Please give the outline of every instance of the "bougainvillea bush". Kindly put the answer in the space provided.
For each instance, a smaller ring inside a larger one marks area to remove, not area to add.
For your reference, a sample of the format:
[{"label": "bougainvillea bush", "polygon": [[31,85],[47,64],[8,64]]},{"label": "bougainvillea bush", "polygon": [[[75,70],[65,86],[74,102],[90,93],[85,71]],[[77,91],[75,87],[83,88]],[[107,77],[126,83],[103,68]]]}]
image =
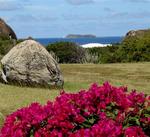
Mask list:
[{"label": "bougainvillea bush", "polygon": [[1,130],[0,137],[150,137],[150,96],[146,95],[142,93],[137,93],[136,91],[128,92],[126,87],[114,87],[107,82],[102,85],[104,86],[99,86],[96,84],[92,85],[89,90],[83,90],[76,94],[66,93],[63,90],[60,94],[55,100],[54,102],[47,102],[47,104],[43,106],[37,103],[34,103],[29,106],[16,111],[7,117],[5,122]]}]

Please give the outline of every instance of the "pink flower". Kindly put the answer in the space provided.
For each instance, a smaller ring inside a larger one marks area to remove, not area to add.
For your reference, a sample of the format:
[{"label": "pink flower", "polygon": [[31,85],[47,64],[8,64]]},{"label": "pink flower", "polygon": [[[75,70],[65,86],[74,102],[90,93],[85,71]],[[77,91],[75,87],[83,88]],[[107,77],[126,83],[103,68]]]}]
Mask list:
[{"label": "pink flower", "polygon": [[125,136],[128,137],[146,137],[146,136],[140,127],[128,127],[130,128],[126,128],[125,131]]},{"label": "pink flower", "polygon": [[[22,108],[11,114],[7,117],[3,126],[0,132],[0,137],[24,137],[28,136],[41,137],[65,137],[63,136],[72,137],[119,137],[123,136],[130,137],[143,137],[150,136],[149,130],[150,120],[149,114],[150,100],[150,96],[147,96],[142,93],[138,93],[134,91],[130,93],[127,93],[127,87],[115,87],[106,82],[102,86],[98,86],[98,84],[93,84],[87,91],[83,90],[78,93],[73,94],[71,93],[66,93],[65,91],[61,91],[60,95],[52,102],[48,101],[46,105],[43,106],[38,103],[32,103],[29,107]],[[138,127],[136,122],[130,123],[130,117],[136,117],[138,124],[142,127]],[[133,126],[126,128],[125,127],[131,124]]]}]

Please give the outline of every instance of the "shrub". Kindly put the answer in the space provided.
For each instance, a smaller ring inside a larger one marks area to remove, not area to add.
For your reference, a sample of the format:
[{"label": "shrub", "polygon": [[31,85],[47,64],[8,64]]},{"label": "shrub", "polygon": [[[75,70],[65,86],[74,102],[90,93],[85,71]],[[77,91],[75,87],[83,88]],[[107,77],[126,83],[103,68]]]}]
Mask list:
[{"label": "shrub", "polygon": [[116,45],[105,47],[94,48],[88,49],[91,54],[97,54],[99,56],[99,60],[98,63],[109,63],[126,62],[137,62],[150,61],[150,39],[146,38],[141,39],[134,37],[136,38],[132,38],[124,40],[122,43]]},{"label": "shrub", "polygon": [[135,90],[129,93],[127,91],[127,87],[114,87],[107,82],[102,86],[98,86],[97,84],[93,84],[88,91],[83,90],[76,94],[61,92],[60,96],[58,96],[54,102],[49,102],[43,106],[37,103],[34,103],[29,106],[16,111],[7,117],[5,122],[1,130],[0,137],[48,137],[124,137],[122,136],[131,137],[146,137],[150,136],[150,96],[146,95],[142,93],[137,93]]},{"label": "shrub", "polygon": [[118,49],[118,45],[112,45],[114,46],[100,47],[96,47],[87,49],[90,54],[93,55],[97,55],[98,56],[97,63],[113,63],[118,62],[116,60],[115,53]]},{"label": "shrub", "polygon": [[59,62],[59,58],[57,57],[53,51],[51,51],[49,52],[54,59],[58,62]]},{"label": "shrub", "polygon": [[57,43],[50,44],[46,47],[49,52],[53,51],[58,58],[59,58],[59,62],[62,63],[81,63],[83,58],[84,58],[85,52],[83,48],[78,46],[77,44],[70,42],[55,42]]},{"label": "shrub", "polygon": [[119,47],[119,48],[116,52],[116,56],[118,60],[118,62],[135,62],[150,61],[150,38],[144,37],[136,38],[138,37],[130,37],[128,38],[127,38],[123,41]]},{"label": "shrub", "polygon": [[0,39],[1,41],[6,40],[10,40],[10,39],[7,35],[1,34],[0,35]]},{"label": "shrub", "polygon": [[1,56],[7,54],[8,51],[15,45],[16,41],[17,40],[10,39],[6,36],[4,35],[0,35],[0,54]]},{"label": "shrub", "polygon": [[3,55],[7,54],[10,49],[14,46],[12,41],[6,40],[8,41],[0,41],[0,54]]},{"label": "shrub", "polygon": [[96,54],[90,53],[87,49],[84,56],[83,60],[82,58],[82,63],[94,63],[95,64],[99,63],[99,58],[98,54],[94,53]]}]

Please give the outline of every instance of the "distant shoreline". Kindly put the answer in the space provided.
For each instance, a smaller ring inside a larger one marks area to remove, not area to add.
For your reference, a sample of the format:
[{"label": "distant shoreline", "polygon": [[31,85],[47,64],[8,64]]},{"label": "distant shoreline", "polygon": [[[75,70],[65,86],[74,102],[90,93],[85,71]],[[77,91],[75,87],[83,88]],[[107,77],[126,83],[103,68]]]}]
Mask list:
[{"label": "distant shoreline", "polygon": [[115,36],[117,37],[113,36],[115,37],[104,37],[88,38],[35,38],[35,40],[36,40],[42,44],[46,46],[46,45],[51,44],[57,42],[62,42],[60,41],[69,42],[73,42],[77,44],[78,45],[82,45],[92,43],[106,44],[110,44],[119,43],[122,41],[123,37],[121,36]]},{"label": "distant shoreline", "polygon": [[96,36],[91,34],[82,35],[80,34],[70,34],[65,37],[66,38],[96,38]]}]

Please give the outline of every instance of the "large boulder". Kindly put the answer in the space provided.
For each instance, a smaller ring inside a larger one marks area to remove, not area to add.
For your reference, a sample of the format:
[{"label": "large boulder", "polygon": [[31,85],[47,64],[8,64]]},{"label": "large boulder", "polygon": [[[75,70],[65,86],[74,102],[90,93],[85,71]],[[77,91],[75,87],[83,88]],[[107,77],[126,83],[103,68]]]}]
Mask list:
[{"label": "large boulder", "polygon": [[20,43],[14,47],[2,58],[1,63],[1,80],[7,83],[16,83],[22,85],[33,86],[37,86],[37,85],[41,86],[56,87],[62,87],[64,82],[61,74],[60,69],[58,64],[45,48],[37,42],[33,40],[27,40],[25,41]]},{"label": "large boulder", "polygon": [[16,35],[10,26],[6,24],[4,20],[0,18],[0,36],[3,36],[8,37],[12,39],[17,39]]}]

